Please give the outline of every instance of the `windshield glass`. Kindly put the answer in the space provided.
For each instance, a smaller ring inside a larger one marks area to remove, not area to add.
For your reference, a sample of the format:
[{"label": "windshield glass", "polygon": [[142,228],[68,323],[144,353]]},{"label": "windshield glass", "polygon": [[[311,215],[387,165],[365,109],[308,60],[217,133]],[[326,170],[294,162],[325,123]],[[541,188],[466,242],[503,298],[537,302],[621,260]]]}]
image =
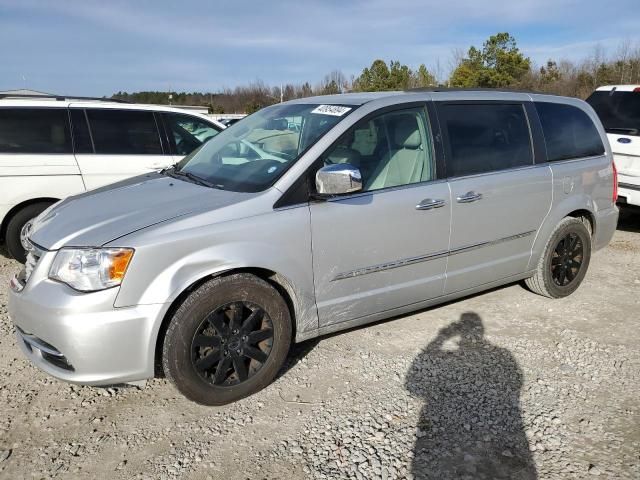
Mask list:
[{"label": "windshield glass", "polygon": [[195,177],[218,189],[247,192],[254,192],[266,189],[300,158],[302,154],[322,136],[354,110],[353,106],[307,104],[283,104],[269,107],[259,111],[226,129],[181,161],[176,168],[176,172]]},{"label": "windshield glass", "polygon": [[612,133],[635,135],[640,135],[640,92],[618,91],[596,91],[586,100],[594,109],[601,120],[606,131]]}]

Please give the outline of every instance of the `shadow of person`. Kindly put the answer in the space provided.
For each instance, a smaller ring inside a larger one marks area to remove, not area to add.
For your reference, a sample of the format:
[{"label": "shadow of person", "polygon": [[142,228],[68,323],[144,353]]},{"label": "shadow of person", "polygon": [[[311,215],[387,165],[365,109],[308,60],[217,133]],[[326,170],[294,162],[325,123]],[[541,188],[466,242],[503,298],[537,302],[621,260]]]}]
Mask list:
[{"label": "shadow of person", "polygon": [[419,421],[414,451],[412,470],[415,479],[445,479],[454,478],[483,479],[536,479],[537,475],[524,430],[519,399],[523,375],[515,359],[508,350],[493,345],[484,338],[484,329],[481,318],[476,313],[464,313],[459,320],[444,328],[413,362],[407,376],[406,387],[412,395],[419,397],[425,401]]}]

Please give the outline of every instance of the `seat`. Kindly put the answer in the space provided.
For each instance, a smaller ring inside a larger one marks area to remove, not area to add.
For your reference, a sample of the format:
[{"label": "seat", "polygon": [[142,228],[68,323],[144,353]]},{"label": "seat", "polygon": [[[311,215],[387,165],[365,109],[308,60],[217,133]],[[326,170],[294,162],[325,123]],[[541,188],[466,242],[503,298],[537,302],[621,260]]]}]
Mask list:
[{"label": "seat", "polygon": [[325,164],[349,164],[359,169],[361,165],[361,153],[351,147],[354,142],[354,137],[353,132],[349,132],[331,152],[325,159]]},{"label": "seat", "polygon": [[425,162],[425,153],[416,115],[406,113],[392,116],[387,122],[387,126],[393,133],[395,148],[383,156],[380,162],[365,185],[367,190],[372,190],[420,182],[422,178]]}]

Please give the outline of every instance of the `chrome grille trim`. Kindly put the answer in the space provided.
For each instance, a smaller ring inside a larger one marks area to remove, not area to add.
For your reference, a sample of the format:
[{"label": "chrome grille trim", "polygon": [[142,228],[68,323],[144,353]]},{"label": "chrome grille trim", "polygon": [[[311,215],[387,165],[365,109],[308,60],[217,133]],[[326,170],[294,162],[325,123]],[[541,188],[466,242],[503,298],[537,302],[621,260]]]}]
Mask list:
[{"label": "chrome grille trim", "polygon": [[26,283],[35,269],[39,261],[42,256],[46,251],[34,243],[29,240],[30,247],[27,252],[26,261],[24,267],[24,281],[26,285]]}]

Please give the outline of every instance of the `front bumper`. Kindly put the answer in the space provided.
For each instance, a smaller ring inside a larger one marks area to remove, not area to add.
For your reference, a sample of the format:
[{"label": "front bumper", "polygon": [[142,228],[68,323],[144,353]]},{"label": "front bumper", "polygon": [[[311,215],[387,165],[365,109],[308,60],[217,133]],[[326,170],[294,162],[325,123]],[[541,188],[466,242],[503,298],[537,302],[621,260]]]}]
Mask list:
[{"label": "front bumper", "polygon": [[117,308],[113,307],[119,288],[113,288],[98,292],[88,293],[77,292],[65,285],[46,278],[46,272],[55,252],[47,252],[41,259],[28,281],[21,291],[13,287],[9,289],[8,312],[15,326],[19,345],[26,356],[43,371],[68,382],[90,385],[106,385],[143,380],[154,376],[155,348],[157,332],[169,304],[140,305],[135,307]]}]

